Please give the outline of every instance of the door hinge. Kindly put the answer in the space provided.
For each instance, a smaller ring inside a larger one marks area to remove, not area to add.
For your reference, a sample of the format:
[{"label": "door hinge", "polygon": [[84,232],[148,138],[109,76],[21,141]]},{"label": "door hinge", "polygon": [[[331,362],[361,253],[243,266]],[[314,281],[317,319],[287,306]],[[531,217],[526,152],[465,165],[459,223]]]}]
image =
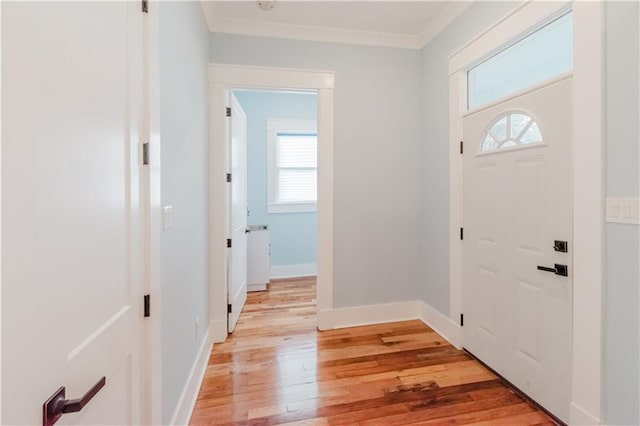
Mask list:
[{"label": "door hinge", "polygon": [[227,248],[231,248],[232,246],[232,239],[228,238],[227,241]]},{"label": "door hinge", "polygon": [[148,0],[141,0],[141,8],[143,13],[148,13]]},{"label": "door hinge", "polygon": [[226,176],[226,181],[227,183],[231,183],[232,181],[232,175],[231,173],[227,173]]},{"label": "door hinge", "polygon": [[460,229],[460,240],[463,240],[464,238],[464,231],[462,227]]},{"label": "door hinge", "polygon": [[150,317],[150,295],[148,294],[146,295],[144,295],[144,300],[143,304],[144,308],[144,317]]},{"label": "door hinge", "polygon": [[463,141],[460,141],[460,154],[463,154]]},{"label": "door hinge", "polygon": [[226,107],[226,117],[231,117],[232,115],[232,111],[231,107]]},{"label": "door hinge", "polygon": [[143,143],[142,148],[142,161],[143,165],[149,165],[149,143],[147,142],[148,143]]},{"label": "door hinge", "polygon": [[463,327],[464,325],[464,314],[461,313],[460,316],[460,326]]},{"label": "door hinge", "polygon": [[232,313],[232,304],[228,304],[227,307],[227,311],[229,314]]}]

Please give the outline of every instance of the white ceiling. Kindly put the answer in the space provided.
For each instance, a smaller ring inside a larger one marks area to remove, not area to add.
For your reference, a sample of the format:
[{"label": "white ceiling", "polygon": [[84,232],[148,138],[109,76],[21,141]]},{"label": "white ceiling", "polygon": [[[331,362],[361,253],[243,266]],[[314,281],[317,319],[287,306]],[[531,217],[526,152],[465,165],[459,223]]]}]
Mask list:
[{"label": "white ceiling", "polygon": [[401,1],[397,0],[377,1],[352,1],[276,0],[272,9],[267,11],[262,11],[254,0],[216,1],[202,0],[202,5],[210,31],[215,32],[320,41],[419,49],[431,39],[470,5],[472,0],[464,1]]}]

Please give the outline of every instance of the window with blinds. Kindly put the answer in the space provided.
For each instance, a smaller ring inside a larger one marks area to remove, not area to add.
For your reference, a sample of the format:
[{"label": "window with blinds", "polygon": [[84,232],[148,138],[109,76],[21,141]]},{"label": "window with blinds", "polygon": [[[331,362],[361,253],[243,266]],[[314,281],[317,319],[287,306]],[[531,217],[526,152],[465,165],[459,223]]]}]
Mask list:
[{"label": "window with blinds", "polygon": [[315,202],[317,198],[317,134],[291,134],[283,133],[277,135],[277,197],[276,202]]},{"label": "window with blinds", "polygon": [[317,198],[317,126],[315,121],[268,120],[269,162],[269,194],[268,213],[277,213],[315,211]]}]

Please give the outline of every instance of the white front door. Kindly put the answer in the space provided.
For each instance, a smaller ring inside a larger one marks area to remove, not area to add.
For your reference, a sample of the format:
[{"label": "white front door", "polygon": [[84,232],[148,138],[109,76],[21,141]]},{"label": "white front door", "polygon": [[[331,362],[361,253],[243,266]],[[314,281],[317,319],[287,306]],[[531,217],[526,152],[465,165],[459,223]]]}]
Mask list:
[{"label": "white front door", "polygon": [[[142,323],[140,207],[138,154],[141,140],[143,49],[143,17],[139,2],[2,2],[2,356],[2,424],[43,424],[43,402],[65,386],[64,399],[80,398],[92,388],[98,392],[80,411],[62,415],[58,424],[77,425],[102,424],[141,424],[141,359]],[[56,410],[51,410],[50,422],[56,421]]]},{"label": "white front door", "polygon": [[230,306],[230,311],[228,315],[228,332],[232,333],[247,299],[247,186],[246,132],[247,121],[245,112],[235,96],[231,93],[231,99],[230,136],[231,140],[230,167],[232,179],[230,195],[231,197],[230,230],[232,245],[230,252],[228,283],[228,302]]},{"label": "white front door", "polygon": [[[568,422],[571,377],[572,283],[571,161],[570,157],[572,78],[566,77],[508,100],[471,113],[464,120],[464,347],[563,421]],[[555,247],[555,241],[567,243],[567,251]],[[567,269],[567,276],[562,275],[563,264]]]}]

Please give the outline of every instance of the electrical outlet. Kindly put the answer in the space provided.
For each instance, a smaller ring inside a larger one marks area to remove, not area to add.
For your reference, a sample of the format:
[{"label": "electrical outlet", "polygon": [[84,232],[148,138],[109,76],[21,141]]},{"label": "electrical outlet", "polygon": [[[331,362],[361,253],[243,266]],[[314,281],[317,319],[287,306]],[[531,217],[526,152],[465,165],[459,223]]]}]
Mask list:
[{"label": "electrical outlet", "polygon": [[197,340],[199,332],[199,317],[196,317],[195,322],[195,339]]}]

